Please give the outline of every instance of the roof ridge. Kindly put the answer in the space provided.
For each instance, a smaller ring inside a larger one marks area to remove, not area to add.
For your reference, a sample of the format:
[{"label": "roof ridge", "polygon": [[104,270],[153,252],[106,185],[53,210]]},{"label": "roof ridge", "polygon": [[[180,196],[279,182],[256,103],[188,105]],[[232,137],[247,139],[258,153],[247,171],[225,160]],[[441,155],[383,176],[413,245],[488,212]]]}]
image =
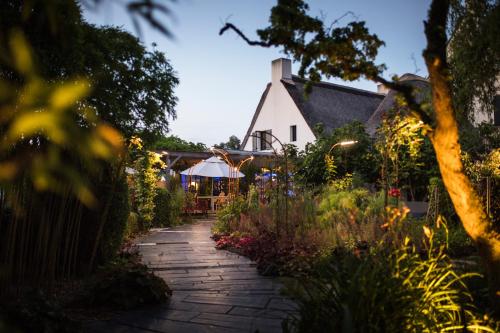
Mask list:
[{"label": "roof ridge", "polygon": [[416,74],[410,73],[404,73],[404,74],[400,76],[400,82],[409,81],[421,81],[428,82],[430,81],[426,78]]},{"label": "roof ridge", "polygon": [[[371,91],[352,87],[333,83],[329,82],[321,81],[320,82],[316,82],[312,84],[315,86],[322,86],[326,88],[343,90],[349,92],[365,95],[369,95],[375,97],[385,97],[386,94]],[[292,81],[298,81],[302,83],[305,83],[309,81],[310,80],[308,80],[296,75],[292,75]],[[289,81],[291,80],[286,80]]]}]

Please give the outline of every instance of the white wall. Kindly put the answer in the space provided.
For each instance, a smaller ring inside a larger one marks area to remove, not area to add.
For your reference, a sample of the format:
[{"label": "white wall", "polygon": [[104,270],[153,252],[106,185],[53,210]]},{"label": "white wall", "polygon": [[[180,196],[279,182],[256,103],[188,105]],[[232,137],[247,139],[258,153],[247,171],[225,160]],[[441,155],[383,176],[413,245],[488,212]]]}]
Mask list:
[{"label": "white wall", "polygon": [[[251,133],[258,131],[272,130],[272,134],[279,138],[283,144],[288,143],[296,145],[299,150],[303,150],[307,142],[314,142],[316,138],[281,81],[282,77],[286,79],[291,79],[291,62],[287,59],[276,59],[272,65],[272,84],[254,126],[251,130]],[[290,125],[296,125],[297,129],[297,141],[290,142]],[[242,149],[252,151],[252,137],[249,137],[246,144]],[[279,151],[282,149],[276,141],[272,146]]]}]

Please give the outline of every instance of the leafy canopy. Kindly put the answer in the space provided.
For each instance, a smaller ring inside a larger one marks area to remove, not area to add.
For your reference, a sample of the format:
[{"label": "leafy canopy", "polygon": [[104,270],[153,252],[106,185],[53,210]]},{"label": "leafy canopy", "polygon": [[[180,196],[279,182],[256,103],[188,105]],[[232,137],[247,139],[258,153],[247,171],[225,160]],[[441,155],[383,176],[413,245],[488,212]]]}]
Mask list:
[{"label": "leafy canopy", "polygon": [[152,149],[159,150],[179,151],[196,152],[200,152],[207,151],[207,146],[201,142],[196,143],[184,140],[174,135],[163,137],[159,139],[152,145]]}]

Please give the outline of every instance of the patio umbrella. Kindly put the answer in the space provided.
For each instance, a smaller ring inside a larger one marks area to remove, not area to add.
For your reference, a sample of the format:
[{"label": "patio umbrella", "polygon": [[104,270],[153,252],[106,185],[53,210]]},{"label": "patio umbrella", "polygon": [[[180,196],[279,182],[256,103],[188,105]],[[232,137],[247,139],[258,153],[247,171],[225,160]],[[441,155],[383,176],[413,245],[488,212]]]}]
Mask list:
[{"label": "patio umbrella", "polygon": [[231,172],[230,166],[223,161],[216,157],[210,157],[209,159],[203,160],[192,167],[185,170],[180,173],[183,175],[196,176],[211,177],[240,178],[245,177],[245,175],[239,171],[235,171]]},{"label": "patio umbrella", "polygon": [[[214,156],[206,160],[203,160],[192,167],[185,170],[181,172],[182,175],[195,176],[199,176],[208,177],[212,178],[211,187],[211,195],[213,195],[213,177],[236,178],[241,178],[246,176],[239,171],[233,170],[231,173],[230,166],[220,159]],[[213,210],[213,203],[212,208]]]}]

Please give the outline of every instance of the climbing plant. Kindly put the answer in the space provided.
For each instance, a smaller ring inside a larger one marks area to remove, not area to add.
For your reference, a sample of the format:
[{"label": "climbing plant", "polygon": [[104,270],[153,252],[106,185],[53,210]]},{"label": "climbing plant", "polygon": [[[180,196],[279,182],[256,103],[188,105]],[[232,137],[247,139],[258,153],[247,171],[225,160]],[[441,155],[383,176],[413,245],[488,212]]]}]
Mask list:
[{"label": "climbing plant", "polygon": [[132,164],[135,169],[133,176],[134,184],[134,191],[135,205],[142,222],[142,227],[147,229],[152,226],[155,208],[155,198],[157,194],[156,190],[157,186],[159,171],[166,166],[161,159],[159,154],[144,149],[141,138],[134,137],[130,140],[129,147],[133,160]]}]

